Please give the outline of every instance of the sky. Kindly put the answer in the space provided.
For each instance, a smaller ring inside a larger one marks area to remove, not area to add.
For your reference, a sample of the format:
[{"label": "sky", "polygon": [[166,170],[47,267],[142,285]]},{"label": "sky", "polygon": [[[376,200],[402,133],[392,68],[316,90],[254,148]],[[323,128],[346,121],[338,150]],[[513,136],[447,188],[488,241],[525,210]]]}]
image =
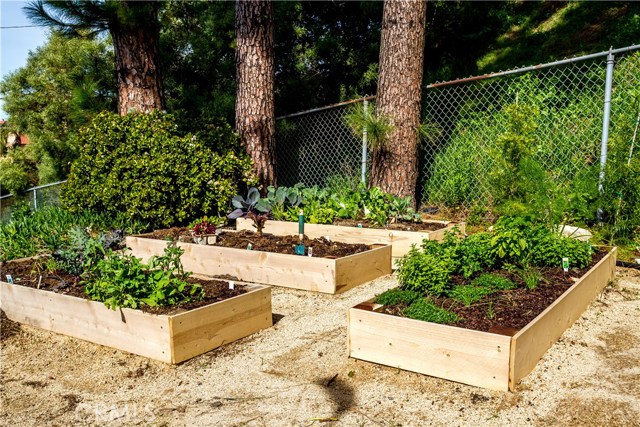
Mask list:
[{"label": "sky", "polygon": [[[29,52],[45,44],[48,38],[47,27],[8,28],[6,27],[25,26],[33,25],[26,17],[22,9],[28,2],[24,1],[0,0],[0,73],[3,79],[11,72],[23,67],[26,63]],[[7,115],[3,109],[4,103],[0,98],[0,119],[6,119]]]}]

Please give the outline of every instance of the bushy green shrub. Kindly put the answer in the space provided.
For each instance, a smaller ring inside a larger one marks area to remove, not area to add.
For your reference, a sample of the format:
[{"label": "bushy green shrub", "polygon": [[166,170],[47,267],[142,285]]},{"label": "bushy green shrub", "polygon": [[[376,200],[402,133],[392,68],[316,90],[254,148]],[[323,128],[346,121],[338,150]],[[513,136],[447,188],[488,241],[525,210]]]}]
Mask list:
[{"label": "bushy green shrub", "polygon": [[240,188],[253,181],[250,161],[236,143],[236,137],[228,125],[222,123],[191,133],[185,132],[176,118],[172,115],[156,112],[151,114],[130,114],[124,117],[109,113],[103,113],[96,117],[88,127],[82,129],[79,136],[82,145],[81,154],[74,164],[61,196],[64,205],[74,212],[86,209],[114,214],[120,212],[128,219],[147,222],[154,228],[186,223],[190,220],[205,215],[214,215],[226,210],[233,196],[241,192]]},{"label": "bushy green shrub", "polygon": [[397,271],[398,279],[402,289],[415,291],[423,294],[427,294],[435,296],[440,296],[446,291],[449,284],[449,279],[451,271],[451,265],[446,260],[431,254],[424,253],[413,247],[407,255],[399,261],[399,267]]},{"label": "bushy green shrub", "polygon": [[562,258],[567,257],[571,268],[583,268],[589,265],[592,259],[593,251],[589,243],[568,237],[564,237],[558,233],[550,233],[537,240],[536,244],[531,248],[530,260],[533,265],[540,266],[558,267],[562,266]]}]

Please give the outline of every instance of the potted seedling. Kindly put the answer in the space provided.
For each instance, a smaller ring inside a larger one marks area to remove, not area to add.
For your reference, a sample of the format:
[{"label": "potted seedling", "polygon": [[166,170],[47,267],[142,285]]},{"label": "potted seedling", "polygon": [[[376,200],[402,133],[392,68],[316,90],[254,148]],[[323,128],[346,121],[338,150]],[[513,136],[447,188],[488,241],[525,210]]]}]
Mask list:
[{"label": "potted seedling", "polygon": [[261,198],[258,190],[253,186],[249,191],[246,198],[241,195],[235,196],[232,200],[232,204],[236,209],[227,215],[229,219],[246,218],[250,219],[252,222],[257,234],[261,235],[266,222],[269,218],[271,208],[267,200]]}]

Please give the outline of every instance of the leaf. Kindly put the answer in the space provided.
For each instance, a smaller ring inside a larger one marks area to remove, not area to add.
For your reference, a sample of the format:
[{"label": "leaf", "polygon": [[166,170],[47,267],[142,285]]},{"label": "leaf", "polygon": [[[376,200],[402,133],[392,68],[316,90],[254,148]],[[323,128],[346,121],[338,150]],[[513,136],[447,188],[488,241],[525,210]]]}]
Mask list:
[{"label": "leaf", "polygon": [[231,219],[236,219],[244,216],[245,214],[245,212],[241,209],[236,209],[227,215],[228,218]]}]

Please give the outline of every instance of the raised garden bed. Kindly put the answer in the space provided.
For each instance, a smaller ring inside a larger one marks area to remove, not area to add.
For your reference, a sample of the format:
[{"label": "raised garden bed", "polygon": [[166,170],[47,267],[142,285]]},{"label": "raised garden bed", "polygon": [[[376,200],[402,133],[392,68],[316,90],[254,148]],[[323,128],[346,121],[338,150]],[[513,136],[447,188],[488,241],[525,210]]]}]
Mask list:
[{"label": "raised garden bed", "polygon": [[78,297],[6,282],[6,275],[0,283],[0,307],[10,320],[122,350],[168,363],[179,363],[272,325],[271,290],[266,286],[242,283],[245,293],[193,309],[179,309],[169,314],[155,314],[127,308],[109,309],[102,303]]},{"label": "raised garden bed", "polygon": [[514,390],[517,383],[531,372],[543,355],[580,316],[590,303],[615,276],[616,248],[614,248],[538,316],[518,331],[504,331],[504,334],[486,332],[432,323],[380,313],[384,306],[374,303],[373,299],[348,309],[348,352],[351,357],[476,386],[499,390]]},{"label": "raised garden bed", "polygon": [[[245,281],[333,294],[341,292],[379,277],[391,273],[391,245],[370,245],[370,248],[359,248],[360,252],[336,258],[325,258],[315,255],[322,252],[314,248],[313,257],[262,251],[255,247],[251,250],[229,247],[214,245],[201,245],[185,242],[178,242],[178,246],[185,250],[181,260],[185,270],[195,273],[216,276],[230,276]],[[154,255],[162,254],[167,241],[157,239],[157,235],[128,236],[125,243],[133,250],[133,254],[145,260]]]},{"label": "raised garden bed", "polygon": [[[441,241],[444,237],[445,233],[453,231],[455,226],[463,235],[465,231],[465,222],[457,223],[442,221],[426,221],[422,224],[432,224],[434,229],[419,231],[399,229],[372,228],[342,225],[313,224],[305,223],[304,227],[305,235],[311,238],[319,238],[329,236],[331,240],[348,243],[379,244],[392,245],[392,258],[396,260],[407,254],[413,245],[419,246],[423,240],[432,240]],[[298,224],[294,222],[269,220],[265,225],[264,232],[278,235],[297,234],[298,230]],[[237,218],[236,223],[236,230],[254,230],[251,220],[244,218]]]}]

